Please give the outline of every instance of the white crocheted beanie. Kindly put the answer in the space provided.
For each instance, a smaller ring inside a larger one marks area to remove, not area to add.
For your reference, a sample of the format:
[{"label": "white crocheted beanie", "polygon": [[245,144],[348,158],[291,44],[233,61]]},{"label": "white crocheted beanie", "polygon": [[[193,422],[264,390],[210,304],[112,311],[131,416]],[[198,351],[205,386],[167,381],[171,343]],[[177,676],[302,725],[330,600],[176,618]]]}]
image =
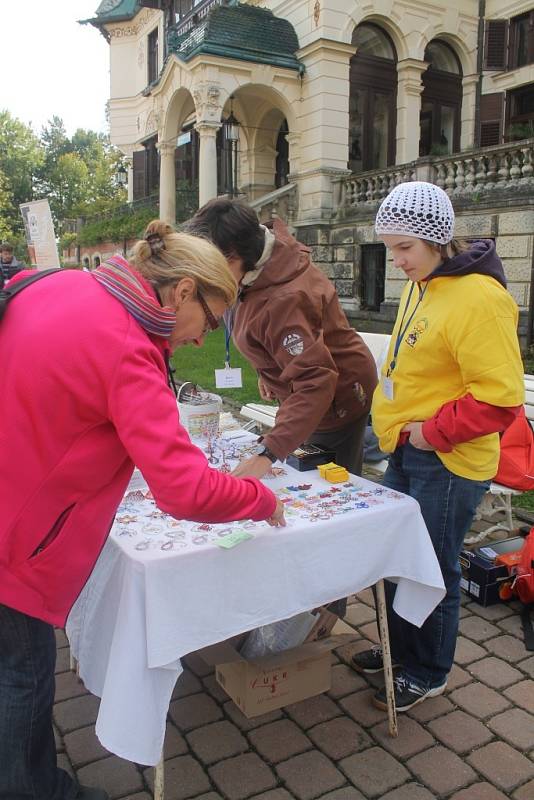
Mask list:
[{"label": "white crocheted beanie", "polygon": [[376,217],[375,230],[378,235],[389,234],[406,235],[440,244],[446,244],[452,241],[455,215],[449,196],[439,187],[429,182],[412,181],[397,185],[381,204]]}]

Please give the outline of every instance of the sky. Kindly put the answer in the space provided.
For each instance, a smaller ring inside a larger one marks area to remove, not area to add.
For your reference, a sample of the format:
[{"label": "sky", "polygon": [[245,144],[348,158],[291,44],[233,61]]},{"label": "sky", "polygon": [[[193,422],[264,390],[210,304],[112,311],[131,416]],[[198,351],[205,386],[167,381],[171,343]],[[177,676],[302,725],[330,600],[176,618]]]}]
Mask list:
[{"label": "sky", "polygon": [[105,117],[105,105],[109,97],[109,46],[98,30],[91,25],[78,25],[78,20],[94,17],[101,0],[0,0],[0,28],[2,32],[0,79],[0,109],[7,109],[11,114],[32,127],[38,135],[43,125],[54,115],[62,117],[69,136],[79,127],[107,133],[108,128]]}]

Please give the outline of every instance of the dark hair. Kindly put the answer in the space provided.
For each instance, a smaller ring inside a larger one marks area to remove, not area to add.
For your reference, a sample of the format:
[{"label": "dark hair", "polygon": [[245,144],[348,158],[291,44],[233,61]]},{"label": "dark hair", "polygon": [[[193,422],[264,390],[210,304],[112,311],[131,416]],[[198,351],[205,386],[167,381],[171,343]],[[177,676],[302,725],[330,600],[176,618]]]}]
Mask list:
[{"label": "dark hair", "polygon": [[8,252],[12,253],[14,252],[14,248],[13,247],[10,243],[6,242],[2,242],[0,245],[0,250],[4,250]]},{"label": "dark hair", "polygon": [[198,210],[194,216],[185,224],[184,229],[187,233],[208,238],[223,252],[226,257],[238,256],[243,262],[243,270],[248,271],[253,270],[263,251],[265,242],[265,234],[261,227],[256,213],[253,208],[241,201],[220,198],[211,200]]},{"label": "dark hair", "polygon": [[423,241],[432,248],[439,250],[441,256],[444,260],[455,256],[470,249],[470,243],[454,238],[447,244],[443,245],[424,239]]}]

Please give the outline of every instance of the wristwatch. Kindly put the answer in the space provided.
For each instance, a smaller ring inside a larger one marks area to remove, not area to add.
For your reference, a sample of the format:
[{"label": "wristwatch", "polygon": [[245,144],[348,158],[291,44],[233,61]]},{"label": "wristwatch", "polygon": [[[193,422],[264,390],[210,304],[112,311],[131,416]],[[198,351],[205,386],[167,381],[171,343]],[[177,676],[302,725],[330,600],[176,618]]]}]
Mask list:
[{"label": "wristwatch", "polygon": [[278,458],[273,452],[266,447],[262,447],[264,448],[258,452],[257,455],[267,457],[271,462],[272,463],[277,462]]}]

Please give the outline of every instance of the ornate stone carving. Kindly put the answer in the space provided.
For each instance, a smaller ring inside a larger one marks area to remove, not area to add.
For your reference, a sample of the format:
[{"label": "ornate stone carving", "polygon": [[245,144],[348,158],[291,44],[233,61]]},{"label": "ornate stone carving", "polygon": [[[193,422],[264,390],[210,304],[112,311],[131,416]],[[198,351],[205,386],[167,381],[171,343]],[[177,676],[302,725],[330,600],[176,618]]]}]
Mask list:
[{"label": "ornate stone carving", "polygon": [[144,65],[145,61],[145,56],[144,45],[143,41],[140,41],[138,47],[137,63],[139,68],[142,69]]},{"label": "ornate stone carving", "polygon": [[220,119],[222,108],[220,101],[220,91],[219,87],[212,85],[198,86],[192,90],[192,94],[194,101],[198,120],[203,120],[212,122]]},{"label": "ornate stone carving", "polygon": [[153,11],[148,10],[140,16],[137,22],[121,26],[117,25],[117,26],[107,28],[108,33],[110,38],[124,38],[132,36],[136,36],[145,25],[153,16]]}]

